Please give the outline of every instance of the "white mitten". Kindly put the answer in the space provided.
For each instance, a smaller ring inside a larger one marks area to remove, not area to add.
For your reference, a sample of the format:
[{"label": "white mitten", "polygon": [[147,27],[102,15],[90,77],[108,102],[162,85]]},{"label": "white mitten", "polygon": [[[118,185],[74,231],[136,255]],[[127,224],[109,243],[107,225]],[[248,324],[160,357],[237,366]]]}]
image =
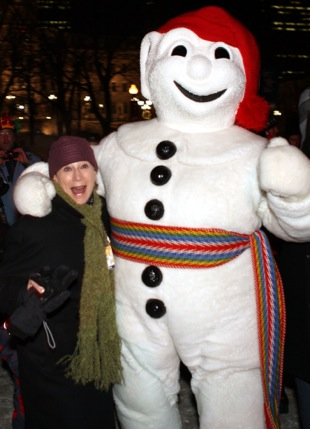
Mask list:
[{"label": "white mitten", "polygon": [[27,168],[22,174],[15,185],[13,194],[14,202],[18,211],[22,214],[26,214],[39,217],[43,217],[51,211],[51,200],[55,197],[56,193],[53,183],[49,177],[48,170],[48,164],[43,162],[38,162]]},{"label": "white mitten", "polygon": [[285,139],[278,137],[271,140],[262,154],[259,165],[259,179],[261,189],[276,196],[288,199],[290,201],[300,200],[310,196],[310,160],[297,148],[289,144]]}]

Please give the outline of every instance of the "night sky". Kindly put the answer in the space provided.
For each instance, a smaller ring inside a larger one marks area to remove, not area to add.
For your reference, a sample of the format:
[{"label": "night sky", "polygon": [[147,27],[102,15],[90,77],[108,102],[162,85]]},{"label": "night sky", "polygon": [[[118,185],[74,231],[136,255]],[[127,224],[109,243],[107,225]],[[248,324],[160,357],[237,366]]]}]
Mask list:
[{"label": "night sky", "polygon": [[223,7],[229,12],[242,22],[255,34],[259,31],[259,1],[253,1],[245,9],[244,4],[244,0],[215,0],[211,1],[205,0],[113,0],[109,1],[95,0],[74,0],[75,10],[75,22],[86,31],[95,31],[104,32],[106,28],[111,32],[125,34],[144,35],[148,32],[156,29],[171,18],[177,16],[182,13],[200,8],[209,5],[215,5]]}]

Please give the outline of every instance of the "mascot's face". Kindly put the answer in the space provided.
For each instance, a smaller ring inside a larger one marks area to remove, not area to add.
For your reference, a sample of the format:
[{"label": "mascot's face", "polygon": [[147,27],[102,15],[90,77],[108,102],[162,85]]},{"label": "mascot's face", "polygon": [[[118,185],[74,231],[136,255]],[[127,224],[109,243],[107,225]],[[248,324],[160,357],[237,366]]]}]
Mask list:
[{"label": "mascot's face", "polygon": [[190,30],[183,28],[176,28],[164,34],[156,32],[149,33],[142,42],[141,49],[141,82],[143,95],[153,101],[159,119],[173,125],[179,124],[180,129],[185,119],[187,123],[186,127],[196,126],[199,132],[202,124],[204,131],[212,131],[226,128],[234,123],[236,111],[244,95],[246,78],[241,55],[239,50],[222,42],[212,42],[203,40]]}]

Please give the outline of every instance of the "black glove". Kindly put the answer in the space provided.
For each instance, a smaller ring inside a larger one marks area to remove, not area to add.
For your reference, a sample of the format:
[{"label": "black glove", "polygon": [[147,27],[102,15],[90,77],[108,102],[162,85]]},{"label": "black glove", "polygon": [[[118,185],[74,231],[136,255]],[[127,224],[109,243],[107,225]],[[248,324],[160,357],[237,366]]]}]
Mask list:
[{"label": "black glove", "polygon": [[52,271],[49,266],[44,267],[39,273],[31,274],[30,278],[43,287],[45,290],[44,294],[40,298],[41,304],[43,305],[45,313],[47,314],[51,312],[58,307],[68,298],[71,293],[68,289],[74,280],[78,277],[78,273],[64,265],[61,265]]},{"label": "black glove", "polygon": [[30,289],[26,293],[22,304],[10,317],[8,328],[8,332],[21,339],[24,339],[35,335],[41,326],[42,322],[46,320],[46,315],[52,312],[58,308],[67,300],[71,293],[68,289],[71,284],[78,276],[77,272],[63,265],[58,267],[52,271],[49,267],[45,267],[39,272],[29,277],[46,289],[41,298],[34,289]]}]

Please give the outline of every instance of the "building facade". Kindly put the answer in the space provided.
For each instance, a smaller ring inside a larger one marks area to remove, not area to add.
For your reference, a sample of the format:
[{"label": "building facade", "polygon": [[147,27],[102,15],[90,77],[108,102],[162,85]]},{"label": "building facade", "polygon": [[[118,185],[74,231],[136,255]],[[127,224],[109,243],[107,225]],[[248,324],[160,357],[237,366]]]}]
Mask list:
[{"label": "building facade", "polygon": [[[23,130],[36,135],[56,135],[63,132],[100,135],[126,122],[153,118],[154,112],[150,100],[145,100],[140,93],[139,62],[139,47],[142,36],[176,14],[204,6],[206,1],[167,2],[163,0],[138,2],[142,10],[130,10],[135,3],[127,3],[124,8],[121,1],[110,6],[91,0],[8,0],[0,13],[2,19],[0,68],[1,72],[1,111],[8,110],[23,121]],[[297,110],[298,96],[310,82],[310,6],[308,0],[257,0],[253,2],[255,13],[240,7],[238,0],[218,2],[247,25],[257,38],[262,54],[261,94],[270,102],[271,106],[283,112],[282,121]],[[105,33],[105,28],[116,30],[112,36]],[[127,30],[134,33],[139,28],[134,36],[125,36]],[[106,27],[100,24],[108,21],[110,25]]]}]

